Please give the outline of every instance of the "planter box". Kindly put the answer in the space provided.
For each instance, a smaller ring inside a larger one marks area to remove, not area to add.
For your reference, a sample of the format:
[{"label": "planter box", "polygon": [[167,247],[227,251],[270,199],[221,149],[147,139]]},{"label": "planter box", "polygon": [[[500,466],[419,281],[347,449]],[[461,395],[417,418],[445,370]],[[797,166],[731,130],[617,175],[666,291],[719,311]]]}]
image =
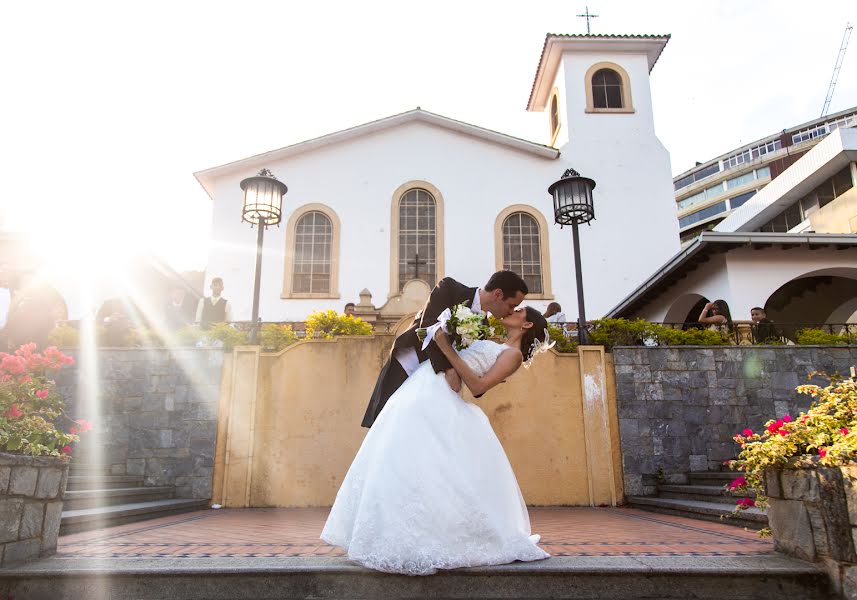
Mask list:
[{"label": "planter box", "polygon": [[0,452],[0,567],[40,557],[55,554],[62,510],[62,498],[65,490],[69,466],[69,459],[57,457],[35,457],[9,454]]},{"label": "planter box", "polygon": [[798,469],[772,469],[766,472],[765,488],[769,499],[768,517],[774,540],[776,550],[804,560],[821,563],[830,575],[833,583],[842,598],[857,599],[857,464],[840,467],[821,467]]}]

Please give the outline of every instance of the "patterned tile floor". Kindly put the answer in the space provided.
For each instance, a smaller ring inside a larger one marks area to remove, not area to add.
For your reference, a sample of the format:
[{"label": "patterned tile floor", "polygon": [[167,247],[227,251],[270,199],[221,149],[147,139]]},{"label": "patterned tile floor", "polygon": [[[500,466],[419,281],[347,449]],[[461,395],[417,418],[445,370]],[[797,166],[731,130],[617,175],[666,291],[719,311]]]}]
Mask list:
[{"label": "patterned tile floor", "polygon": [[[104,529],[62,536],[59,540],[58,555],[66,558],[251,557],[343,556],[343,550],[323,543],[318,537],[327,516],[327,509],[222,509],[194,512]],[[554,556],[748,556],[774,553],[772,543],[753,532],[729,525],[658,514],[627,508],[531,508],[530,513],[533,532],[542,535],[541,547]]]}]

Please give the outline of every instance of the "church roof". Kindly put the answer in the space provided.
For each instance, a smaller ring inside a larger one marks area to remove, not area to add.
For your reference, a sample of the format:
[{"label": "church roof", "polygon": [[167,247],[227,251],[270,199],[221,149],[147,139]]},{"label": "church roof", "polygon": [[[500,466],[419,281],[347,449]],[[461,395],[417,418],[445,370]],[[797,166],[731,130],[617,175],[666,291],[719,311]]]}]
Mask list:
[{"label": "church roof", "polygon": [[526,110],[539,111],[544,109],[562,54],[567,51],[633,52],[646,54],[650,73],[672,35],[598,34],[557,34],[547,33]]},{"label": "church roof", "polygon": [[673,285],[710,260],[712,256],[728,252],[737,248],[750,247],[757,249],[772,248],[782,250],[799,247],[814,249],[826,247],[833,247],[842,250],[857,248],[857,235],[851,234],[745,232],[716,232],[708,231],[700,234],[693,242],[683,249],[604,316],[608,318],[617,318],[629,316],[664,293]]},{"label": "church roof", "polygon": [[212,199],[214,193],[213,182],[219,176],[238,171],[247,171],[262,165],[334,144],[340,143],[409,123],[420,122],[450,130],[548,159],[557,159],[561,153],[553,147],[529,141],[433,113],[418,107],[415,109],[319,137],[193,173],[196,178]]}]

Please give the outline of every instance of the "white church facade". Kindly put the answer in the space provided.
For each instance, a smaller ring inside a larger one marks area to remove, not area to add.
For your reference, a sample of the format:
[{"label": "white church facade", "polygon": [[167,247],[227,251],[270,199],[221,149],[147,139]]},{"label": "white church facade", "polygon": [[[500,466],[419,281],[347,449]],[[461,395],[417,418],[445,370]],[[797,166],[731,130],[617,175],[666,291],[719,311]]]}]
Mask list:
[{"label": "white church facade", "polygon": [[[507,267],[524,275],[531,290],[526,302],[542,309],[552,300],[559,301],[570,320],[577,312],[571,231],[554,225],[552,201],[546,188],[571,167],[597,182],[594,197],[596,221],[581,229],[581,254],[588,317],[599,318],[669,259],[679,248],[669,155],[655,134],[649,76],[669,36],[547,36],[527,108],[544,114],[550,134],[545,143],[534,143],[418,109],[195,173],[214,205],[206,279],[223,277],[236,320],[248,320],[251,314],[256,234],[241,220],[242,192],[238,183],[265,167],[290,188],[284,198],[282,224],[265,232],[259,315],[265,321],[298,321],[314,310],[341,310],[346,302],[359,302],[361,290],[371,291],[374,307],[391,306],[406,296],[418,302],[439,279],[448,275],[471,285],[483,285],[493,271]],[[403,304],[402,315],[412,312],[413,302]]]}]

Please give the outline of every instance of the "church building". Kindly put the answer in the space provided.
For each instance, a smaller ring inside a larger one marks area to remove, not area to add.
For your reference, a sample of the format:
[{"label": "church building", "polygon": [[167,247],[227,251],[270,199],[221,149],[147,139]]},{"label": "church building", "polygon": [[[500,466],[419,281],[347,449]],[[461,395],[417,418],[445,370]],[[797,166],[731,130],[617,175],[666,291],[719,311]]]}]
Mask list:
[{"label": "church building", "polygon": [[656,136],[649,76],[670,37],[651,35],[550,35],[546,37],[526,109],[544,114],[545,139],[533,142],[418,109],[194,173],[214,203],[207,278],[222,277],[237,320],[248,320],[251,314],[256,234],[241,219],[243,195],[239,182],[265,168],[287,185],[281,225],[265,232],[259,315],[263,321],[301,321],[313,310],[341,310],[346,302],[358,302],[358,313],[406,317],[417,310],[438,280],[448,275],[470,285],[483,285],[494,270],[511,269],[523,275],[530,289],[526,302],[543,310],[549,301],[559,301],[570,320],[577,314],[572,232],[554,224],[552,200],[546,189],[570,167],[594,181],[595,220],[581,228],[581,257],[588,317],[601,317],[680,249],[669,154]]}]

